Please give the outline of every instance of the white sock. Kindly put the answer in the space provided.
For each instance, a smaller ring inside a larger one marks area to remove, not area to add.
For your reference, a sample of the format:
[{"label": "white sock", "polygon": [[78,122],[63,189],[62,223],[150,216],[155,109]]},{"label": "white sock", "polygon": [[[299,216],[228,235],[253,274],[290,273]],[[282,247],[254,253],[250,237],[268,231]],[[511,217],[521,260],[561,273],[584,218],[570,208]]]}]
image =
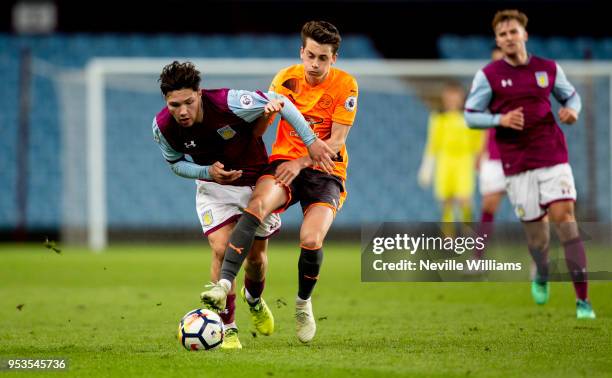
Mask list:
[{"label": "white sock", "polygon": [[222,286],[226,291],[226,293],[229,293],[231,289],[232,285],[232,284],[229,280],[225,279],[220,279],[218,282],[218,284]]},{"label": "white sock", "polygon": [[296,305],[300,306],[304,306],[305,305],[312,300],[310,296],[308,299],[302,299],[298,296],[296,296]]},{"label": "white sock", "polygon": [[254,305],[258,303],[256,302],[259,302],[259,298],[254,298],[250,293],[246,287],[245,288],[245,296],[247,301],[250,305]]},{"label": "white sock", "polygon": [[224,330],[230,329],[232,328],[237,329],[237,326],[235,322],[231,322],[233,323],[225,324],[224,325]]}]

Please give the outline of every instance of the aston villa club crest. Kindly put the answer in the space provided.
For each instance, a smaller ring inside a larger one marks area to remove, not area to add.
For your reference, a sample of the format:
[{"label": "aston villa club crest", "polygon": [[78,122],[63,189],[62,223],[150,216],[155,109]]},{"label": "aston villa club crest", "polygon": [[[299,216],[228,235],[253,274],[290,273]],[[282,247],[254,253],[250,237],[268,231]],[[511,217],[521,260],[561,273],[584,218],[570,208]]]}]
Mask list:
[{"label": "aston villa club crest", "polygon": [[232,138],[236,135],[237,132],[228,125],[225,126],[219,129],[217,129],[218,134],[225,140],[228,140]]},{"label": "aston villa club crest", "polygon": [[517,217],[521,218],[525,216],[526,213],[524,207],[521,205],[517,205],[515,208],[515,210]]},{"label": "aston villa club crest", "polygon": [[211,226],[214,220],[213,219],[212,210],[210,209],[208,210],[206,210],[202,215],[202,224],[205,226]]},{"label": "aston villa club crest", "polygon": [[536,81],[538,86],[542,88],[546,88],[549,86],[549,82],[547,72],[543,71],[537,71],[539,72],[535,72]]}]

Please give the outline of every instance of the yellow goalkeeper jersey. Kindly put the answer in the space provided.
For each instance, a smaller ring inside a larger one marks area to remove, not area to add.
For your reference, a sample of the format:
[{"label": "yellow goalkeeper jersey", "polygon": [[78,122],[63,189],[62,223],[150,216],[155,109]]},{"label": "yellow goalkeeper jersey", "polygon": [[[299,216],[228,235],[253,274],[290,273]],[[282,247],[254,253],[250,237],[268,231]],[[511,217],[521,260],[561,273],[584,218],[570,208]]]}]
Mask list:
[{"label": "yellow goalkeeper jersey", "polygon": [[448,157],[464,157],[469,156],[474,157],[481,151],[484,141],[484,133],[479,130],[475,130],[468,128],[462,112],[454,111],[449,112],[434,113],[430,116],[428,130],[428,137],[426,151],[427,155],[438,159],[443,156]]},{"label": "yellow goalkeeper jersey", "polygon": [[425,152],[428,157],[435,159],[434,189],[436,197],[441,200],[452,198],[470,198],[474,192],[475,180],[475,160],[484,143],[484,131],[469,129],[464,119],[462,112],[453,111],[432,114],[429,121],[428,139]]}]

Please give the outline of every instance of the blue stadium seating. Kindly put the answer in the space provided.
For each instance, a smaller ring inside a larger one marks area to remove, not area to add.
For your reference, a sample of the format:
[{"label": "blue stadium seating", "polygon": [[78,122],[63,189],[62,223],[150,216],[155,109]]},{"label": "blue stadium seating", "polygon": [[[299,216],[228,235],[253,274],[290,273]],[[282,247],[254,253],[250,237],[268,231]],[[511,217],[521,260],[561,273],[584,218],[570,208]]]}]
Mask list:
[{"label": "blue stadium seating", "polygon": [[[350,158],[347,202],[335,221],[339,227],[358,227],[362,222],[381,221],[436,221],[440,216],[431,192],[418,187],[415,179],[426,135],[428,108],[406,84],[399,93],[382,93],[364,86],[360,92],[360,109],[348,142]],[[38,36],[28,37],[0,34],[0,85],[5,96],[0,105],[0,228],[13,228],[16,223],[16,173],[19,55],[21,47],[29,47],[36,58],[63,68],[82,68],[92,56],[207,57],[236,57],[298,58],[299,36],[253,35],[146,35],[90,34]],[[150,125],[152,117],[163,105],[160,96],[155,94],[137,96],[141,112],[131,112],[132,95],[128,92],[107,89],[107,205],[109,222],[112,227],[195,227],[194,181],[176,178],[167,167],[151,137]],[[33,78],[30,144],[28,227],[34,228],[59,228],[61,223],[63,162],[59,153],[63,147],[57,89],[49,78],[37,75]],[[610,59],[612,55],[612,39],[595,40],[590,38],[562,39],[531,37],[528,45],[534,53],[560,59]],[[592,97],[598,115],[593,126],[598,140],[596,155],[601,169],[597,186],[597,205],[600,217],[606,219],[610,213],[609,136],[609,100],[607,95]],[[440,56],[444,58],[488,59],[493,38],[478,36],[464,37],[448,35],[439,39]],[[580,126],[564,129],[570,140],[570,154],[575,163],[579,193],[583,192],[586,170],[585,161],[574,158],[583,155],[587,147],[582,119]],[[341,50],[342,58],[381,58],[369,38],[357,35],[344,36]],[[291,226],[299,223],[300,211],[294,208],[283,217],[284,224]],[[609,93],[609,83],[598,81],[593,84],[594,93]],[[506,202],[502,219],[514,219]],[[578,90],[586,94],[590,88],[580,83]],[[266,136],[267,143],[275,136],[269,132]],[[380,108],[394,110],[381,113]],[[129,169],[123,166],[129,160]]]},{"label": "blue stadium seating", "polygon": [[[297,58],[300,41],[299,35],[281,36],[272,35],[202,36],[198,35],[88,34],[37,36],[18,36],[0,33],[0,79],[5,99],[0,104],[0,148],[3,157],[0,161],[0,228],[9,229],[16,225],[16,173],[17,133],[19,58],[21,49],[29,48],[35,58],[61,68],[82,68],[93,56],[204,57],[245,57]],[[125,92],[108,95],[107,130],[108,181],[107,186],[109,224],[114,227],[168,226],[173,227],[193,226],[195,219],[193,181],[176,179],[163,161],[157,147],[151,140],[150,121],[161,105],[160,95],[139,97],[150,104],[146,114],[134,114],[130,110],[131,97]],[[28,189],[29,201],[27,215],[29,228],[59,228],[62,216],[62,163],[61,159],[62,139],[60,127],[59,101],[53,82],[47,77],[35,75],[32,84],[31,99]],[[341,51],[344,58],[379,58],[369,38],[360,36],[345,36]],[[165,183],[159,190],[151,190],[151,184],[158,182]],[[130,161],[130,170],[121,169],[125,161]],[[185,194],[190,199],[184,202]],[[115,132],[119,126],[122,132]]]},{"label": "blue stadium seating", "polygon": [[[562,60],[572,59],[573,60],[591,59],[598,60],[608,60],[612,59],[612,38],[597,39],[586,37],[567,38],[565,37],[546,37],[530,36],[527,45],[529,51],[537,55],[553,59]],[[438,40],[438,49],[440,57],[446,59],[488,59],[490,56],[490,52],[495,43],[493,36],[473,36],[443,35]]]}]

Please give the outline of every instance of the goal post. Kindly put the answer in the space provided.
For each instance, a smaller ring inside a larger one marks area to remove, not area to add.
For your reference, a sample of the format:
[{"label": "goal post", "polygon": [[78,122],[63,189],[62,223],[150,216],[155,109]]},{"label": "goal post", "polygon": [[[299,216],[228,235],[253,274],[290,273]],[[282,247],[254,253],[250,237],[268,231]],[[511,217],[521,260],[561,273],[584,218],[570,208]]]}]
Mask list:
[{"label": "goal post", "polygon": [[[92,251],[103,251],[108,244],[107,187],[106,148],[105,134],[106,122],[106,91],[109,78],[115,75],[128,75],[132,77],[139,75],[158,75],[166,64],[174,60],[187,60],[174,58],[95,58],[89,61],[85,68],[86,118],[87,216],[87,244]],[[470,80],[478,70],[485,65],[486,61],[461,60],[373,60],[339,59],[337,67],[349,72],[357,78],[360,83],[360,94],[368,92],[368,85],[362,85],[362,81],[372,86],[384,87],[391,92],[394,85],[403,85],[412,80],[439,80],[446,77],[461,77],[463,81]],[[269,82],[279,69],[297,63],[296,59],[197,59],[190,59],[203,74],[205,78],[217,75],[241,78],[256,76],[265,76]],[[612,62],[559,61],[572,83],[578,77],[594,77],[608,80],[608,113],[607,128],[612,124],[612,93]],[[609,160],[607,171],[612,178],[612,159]],[[612,150],[612,133],[609,133],[608,147]],[[612,185],[610,185],[608,201],[612,203]],[[612,204],[608,209],[612,219]]]}]

